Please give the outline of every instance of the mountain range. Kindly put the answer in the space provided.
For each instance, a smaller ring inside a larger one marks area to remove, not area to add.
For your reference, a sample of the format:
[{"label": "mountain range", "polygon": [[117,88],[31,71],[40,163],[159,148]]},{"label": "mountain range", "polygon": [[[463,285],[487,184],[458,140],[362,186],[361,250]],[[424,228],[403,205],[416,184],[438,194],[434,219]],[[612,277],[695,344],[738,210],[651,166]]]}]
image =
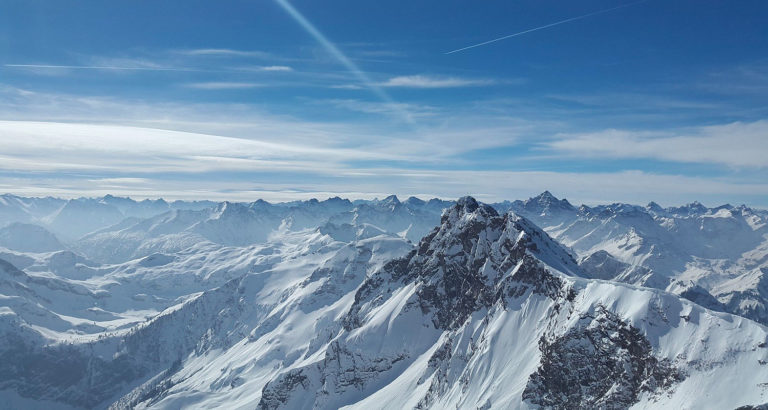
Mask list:
[{"label": "mountain range", "polygon": [[0,196],[0,398],[11,408],[234,408],[289,409],[320,408],[734,408],[768,404],[768,212],[743,206],[706,207],[698,203],[668,208],[619,204],[577,207],[546,192],[529,200],[483,204],[468,196],[455,201],[388,198],[366,201],[335,198],[284,203],[135,200],[115,197],[65,199]]}]

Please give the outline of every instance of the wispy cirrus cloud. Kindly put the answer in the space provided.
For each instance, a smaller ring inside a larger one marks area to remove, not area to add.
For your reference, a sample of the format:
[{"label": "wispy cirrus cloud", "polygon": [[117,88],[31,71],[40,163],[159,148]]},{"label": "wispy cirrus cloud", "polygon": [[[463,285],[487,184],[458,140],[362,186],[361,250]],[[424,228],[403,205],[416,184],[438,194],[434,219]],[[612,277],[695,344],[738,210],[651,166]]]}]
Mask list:
[{"label": "wispy cirrus cloud", "polygon": [[394,155],[318,145],[311,146],[285,142],[237,138],[198,133],[116,125],[60,123],[24,121],[0,121],[0,143],[3,147],[0,169],[8,171],[41,171],[48,172],[67,171],[116,172],[131,174],[151,174],[161,172],[192,173],[219,171],[252,171],[263,170],[291,172],[312,169],[316,172],[338,168],[341,161],[353,159],[396,159]]},{"label": "wispy cirrus cloud", "polygon": [[388,57],[389,58],[394,58],[405,57],[406,53],[401,50],[375,49],[371,49],[369,50],[360,50],[356,51],[356,54],[363,57],[380,58]]},{"label": "wispy cirrus cloud", "polygon": [[236,72],[253,73],[291,73],[296,71],[292,66],[284,65],[238,65],[227,69],[226,71]]},{"label": "wispy cirrus cloud", "polygon": [[66,75],[73,71],[86,70],[112,71],[119,72],[185,72],[208,73],[224,74],[228,73],[232,74],[243,73],[290,73],[295,71],[292,67],[284,65],[254,66],[216,67],[202,67],[172,66],[157,64],[131,64],[130,61],[126,61],[121,65],[117,64],[87,65],[38,64],[4,64],[3,67],[28,71],[36,74],[49,75]]},{"label": "wispy cirrus cloud", "polygon": [[752,122],[736,122],[728,124],[698,127],[678,133],[645,131],[632,131],[612,129],[591,133],[558,135],[555,140],[545,145],[549,148],[567,155],[591,158],[640,158],[689,163],[712,163],[735,167],[754,167],[763,168],[768,167],[768,158],[765,154],[768,150],[768,120],[760,120]]},{"label": "wispy cirrus cloud", "polygon": [[694,81],[693,87],[700,90],[722,96],[755,96],[764,97],[768,91],[768,60],[764,59],[759,61],[741,64],[710,72],[706,75]]},{"label": "wispy cirrus cloud", "polygon": [[[562,170],[531,171],[526,168],[534,164],[525,159],[540,152],[525,152],[548,134],[557,136],[542,145],[557,156],[585,158],[657,158],[664,149],[674,152],[697,151],[696,142],[720,151],[733,162],[742,154],[751,162],[767,149],[760,141],[768,122],[740,123],[688,129],[677,134],[652,131],[624,131],[623,140],[611,142],[612,130],[563,134],[568,124],[542,122],[533,118],[510,118],[467,103],[458,111],[442,106],[414,104],[394,110],[383,102],[360,100],[316,100],[325,107],[392,117],[404,109],[419,115],[420,129],[392,128],[390,120],[376,123],[345,121],[339,124],[326,119],[318,121],[260,111],[252,105],[220,103],[190,104],[42,93],[11,87],[0,87],[0,118],[29,121],[0,121],[0,191],[70,196],[114,194],[173,198],[256,199],[285,200],[322,196],[327,192],[356,197],[378,196],[382,193],[451,197],[472,194],[486,201],[519,198],[548,189],[579,201],[646,201],[650,199],[673,204],[696,199],[716,202],[726,194],[730,200],[767,205],[764,200],[768,187],[759,171],[730,178],[631,171],[622,168],[597,172]],[[712,146],[707,137],[742,134],[733,144],[746,147]],[[483,154],[475,156],[476,149],[502,153],[495,165]],[[644,142],[653,138],[673,145],[646,147]],[[688,142],[680,137],[704,139]],[[628,142],[630,149],[616,146]],[[563,143],[575,140],[572,146]]]},{"label": "wispy cirrus cloud", "polygon": [[468,87],[487,86],[495,84],[495,80],[483,79],[471,79],[455,77],[440,77],[424,75],[411,75],[407,76],[399,76],[393,77],[379,84],[380,86],[385,87],[416,88],[422,88],[426,89],[437,88],[449,88]]},{"label": "wispy cirrus cloud", "polygon": [[436,107],[425,104],[392,102],[366,101],[354,99],[331,99],[327,100],[320,100],[316,103],[325,104],[329,104],[335,107],[355,112],[371,114],[383,115],[394,118],[400,118],[405,112],[410,118],[411,122],[435,115],[438,111]]},{"label": "wispy cirrus cloud", "polygon": [[260,88],[266,86],[262,83],[248,82],[197,82],[195,83],[188,83],[184,84],[184,87],[196,89],[207,90],[224,90],[247,89]]},{"label": "wispy cirrus cloud", "polygon": [[151,66],[147,66],[127,65],[123,66],[113,65],[68,65],[46,64],[4,64],[4,67],[22,69],[27,69],[38,70],[42,69],[65,70],[103,70],[126,71],[201,71],[198,69],[183,67]]},{"label": "wispy cirrus cloud", "polygon": [[265,59],[274,58],[273,54],[267,52],[255,50],[242,50],[223,48],[203,48],[201,49],[197,49],[175,50],[179,54],[194,56],[225,56],[248,57],[253,57]]},{"label": "wispy cirrus cloud", "polygon": [[78,71],[87,70],[110,72],[138,73],[147,72],[170,72],[215,73],[221,74],[232,73],[289,73],[295,71],[293,67],[285,64],[257,65],[250,65],[236,64],[230,58],[225,65],[221,60],[208,61],[194,58],[196,56],[247,57],[254,57],[272,62],[284,62],[290,59],[276,57],[266,52],[225,49],[197,49],[193,50],[167,50],[141,53],[135,56],[79,55],[73,60],[65,62],[16,62],[3,64],[0,68],[23,71],[32,74],[51,76],[58,76],[72,74]]},{"label": "wispy cirrus cloud", "polygon": [[284,72],[290,72],[295,70],[292,67],[288,66],[278,65],[275,65],[271,66],[263,66],[258,68],[262,71]]},{"label": "wispy cirrus cloud", "polygon": [[360,90],[364,89],[364,87],[356,84],[340,84],[336,85],[332,85],[328,87],[334,89],[353,90]]}]

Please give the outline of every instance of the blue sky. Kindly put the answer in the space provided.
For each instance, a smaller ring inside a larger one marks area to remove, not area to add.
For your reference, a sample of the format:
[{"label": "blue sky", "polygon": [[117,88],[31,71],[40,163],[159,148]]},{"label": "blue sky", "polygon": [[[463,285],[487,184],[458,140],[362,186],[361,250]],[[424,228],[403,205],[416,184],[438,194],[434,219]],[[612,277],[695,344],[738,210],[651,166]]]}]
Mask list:
[{"label": "blue sky", "polygon": [[[111,193],[139,197],[285,200],[333,195],[367,198],[391,194],[450,198],[470,194],[487,201],[528,197],[546,189],[576,202],[653,201],[668,205],[698,200],[710,205],[728,202],[768,207],[768,22],[768,3],[761,1],[461,1],[384,2],[284,0],[226,1],[0,1],[0,191],[29,195],[81,196]],[[606,11],[451,54],[447,52],[576,17]]]}]

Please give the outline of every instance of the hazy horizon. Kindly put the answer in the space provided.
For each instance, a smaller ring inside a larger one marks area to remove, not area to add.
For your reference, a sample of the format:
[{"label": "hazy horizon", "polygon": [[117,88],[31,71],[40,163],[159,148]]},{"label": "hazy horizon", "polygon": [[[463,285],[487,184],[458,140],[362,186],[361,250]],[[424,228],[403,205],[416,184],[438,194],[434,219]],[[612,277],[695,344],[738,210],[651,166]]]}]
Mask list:
[{"label": "hazy horizon", "polygon": [[[352,202],[359,201],[381,201],[386,199],[390,196],[396,196],[402,202],[413,197],[425,201],[433,199],[448,201],[455,201],[464,196],[476,197],[472,195],[465,195],[457,197],[442,197],[425,195],[369,194],[365,196],[354,197],[330,193],[325,193],[326,196],[308,196],[298,193],[294,199],[276,199],[270,200],[260,197],[245,197],[241,199],[229,199],[225,198],[215,199],[202,197],[198,198],[177,198],[158,196],[138,196],[106,194],[94,196],[84,196],[80,195],[68,196],[44,195],[20,195],[6,192],[0,194],[0,197],[7,195],[12,195],[23,198],[36,198],[40,199],[51,198],[62,200],[91,199],[101,199],[107,196],[128,199],[138,202],[146,200],[152,201],[163,200],[169,203],[177,201],[188,202],[203,202],[207,201],[217,203],[225,202],[240,203],[251,203],[262,200],[272,204],[283,204],[292,202],[313,200],[324,201],[336,198]],[[484,203],[495,204],[519,200],[523,201],[536,198],[545,192],[549,192],[559,200],[566,200],[576,207],[581,205],[592,206],[608,205],[620,203],[638,206],[646,206],[653,202],[664,208],[681,207],[698,203],[708,208],[717,208],[729,205],[734,207],[747,206],[753,209],[768,210],[768,208],[740,203],[705,203],[699,200],[683,203],[669,203],[661,201],[651,200],[644,203],[637,203],[617,201],[582,201],[561,196],[546,190],[526,197],[512,198],[506,198],[490,201],[484,201],[479,198],[475,198]]]},{"label": "hazy horizon", "polygon": [[236,1],[224,5],[201,2],[133,3],[86,1],[74,6],[40,1],[4,2],[0,10],[0,191],[24,195],[95,196],[107,193],[145,197],[288,200],[329,195],[372,197],[389,193],[448,198],[472,195],[483,201],[525,198],[547,189],[580,202],[739,203],[768,208],[768,7],[764,2],[628,1],[591,0],[575,3],[524,1],[511,3],[425,2],[390,5],[277,0],[260,2]]}]

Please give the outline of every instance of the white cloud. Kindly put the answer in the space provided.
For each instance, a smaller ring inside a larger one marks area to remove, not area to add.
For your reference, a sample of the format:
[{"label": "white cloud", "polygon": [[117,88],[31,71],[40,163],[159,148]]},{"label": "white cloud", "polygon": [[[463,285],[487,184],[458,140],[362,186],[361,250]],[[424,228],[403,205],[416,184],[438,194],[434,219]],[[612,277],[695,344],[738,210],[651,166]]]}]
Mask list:
[{"label": "white cloud", "polygon": [[248,57],[267,58],[271,58],[273,55],[267,52],[252,50],[241,50],[222,48],[209,48],[205,49],[200,49],[178,50],[177,53],[192,56],[227,56]]},{"label": "white cloud", "polygon": [[188,88],[192,88],[208,90],[216,90],[239,89],[247,89],[264,87],[264,84],[259,83],[247,82],[201,82],[197,83],[187,83],[183,85]]},{"label": "white cloud", "polygon": [[768,60],[763,59],[758,61],[744,64],[740,64],[709,73],[710,74],[696,80],[693,85],[697,89],[721,95],[740,96],[765,96],[768,91]]},{"label": "white cloud", "polygon": [[144,185],[151,182],[152,180],[147,178],[125,177],[118,177],[116,178],[103,178],[90,180],[89,182],[100,184],[114,184],[115,186],[130,185]]},{"label": "white cloud", "polygon": [[329,147],[346,146],[380,137],[368,126],[349,122],[337,123],[326,121],[312,121],[291,116],[266,112],[252,105],[233,103],[192,103],[154,102],[143,100],[44,93],[0,85],[0,119],[77,123],[126,125],[144,128],[157,128],[285,143],[310,146],[321,144]]},{"label": "white cloud", "polygon": [[342,84],[338,85],[332,85],[328,87],[331,88],[336,89],[355,90],[360,90],[365,88],[361,86],[354,84]]},{"label": "white cloud", "polygon": [[494,81],[485,79],[469,79],[453,77],[437,77],[421,75],[412,75],[410,76],[401,76],[393,77],[382,83],[379,84],[384,87],[420,88],[453,88],[462,87],[485,86],[494,84]]},{"label": "white cloud", "polygon": [[324,104],[328,104],[351,111],[372,114],[377,114],[390,116],[397,119],[405,113],[413,120],[419,119],[432,116],[437,113],[437,109],[433,106],[416,104],[392,102],[375,102],[353,99],[331,99],[327,100],[319,100],[318,103]]},{"label": "white cloud", "polygon": [[283,65],[271,65],[267,66],[259,65],[250,65],[244,66],[233,67],[232,71],[237,72],[293,72],[294,70],[291,66]]},{"label": "white cloud", "polygon": [[637,132],[622,130],[607,130],[594,133],[558,135],[556,140],[547,144],[548,147],[565,154],[582,157],[611,158],[644,158],[687,163],[712,163],[736,167],[768,167],[768,120],[762,120],[749,123],[737,122],[729,124],[699,127],[684,133],[676,134],[653,132]]},{"label": "white cloud", "polygon": [[[84,64],[4,64],[3,67],[47,75],[60,75],[69,73],[75,70],[127,71],[125,72],[162,71],[205,72],[216,72],[220,73],[229,72],[294,72],[293,67],[286,65],[257,65],[234,67],[218,67],[214,68],[204,67],[192,67],[174,64],[166,64],[142,58],[105,57],[101,56],[89,56]],[[240,52],[233,50],[193,50],[200,52],[209,52],[215,55],[230,55],[230,51],[234,55],[250,55],[245,52]],[[206,54],[189,54],[185,52],[184,55],[208,55]],[[215,54],[217,52],[222,54]]]},{"label": "white cloud", "polygon": [[294,69],[289,66],[273,65],[275,66],[265,66],[261,67],[261,70],[264,71],[285,72],[290,72]]},{"label": "white cloud", "polygon": [[6,64],[3,66],[11,68],[28,69],[39,73],[42,70],[52,70],[56,71],[65,70],[95,70],[118,71],[200,71],[196,69],[180,67],[171,67],[155,65],[70,65],[37,64]]},{"label": "white cloud", "polygon": [[226,171],[251,171],[264,170],[290,172],[311,169],[318,173],[337,168],[342,160],[393,159],[397,157],[355,150],[228,137],[196,133],[147,128],[107,125],[55,123],[24,121],[0,121],[0,144],[3,148],[0,158],[0,169],[10,171],[56,172],[61,171],[120,172],[128,174],[150,174],[160,172],[195,173]]}]

